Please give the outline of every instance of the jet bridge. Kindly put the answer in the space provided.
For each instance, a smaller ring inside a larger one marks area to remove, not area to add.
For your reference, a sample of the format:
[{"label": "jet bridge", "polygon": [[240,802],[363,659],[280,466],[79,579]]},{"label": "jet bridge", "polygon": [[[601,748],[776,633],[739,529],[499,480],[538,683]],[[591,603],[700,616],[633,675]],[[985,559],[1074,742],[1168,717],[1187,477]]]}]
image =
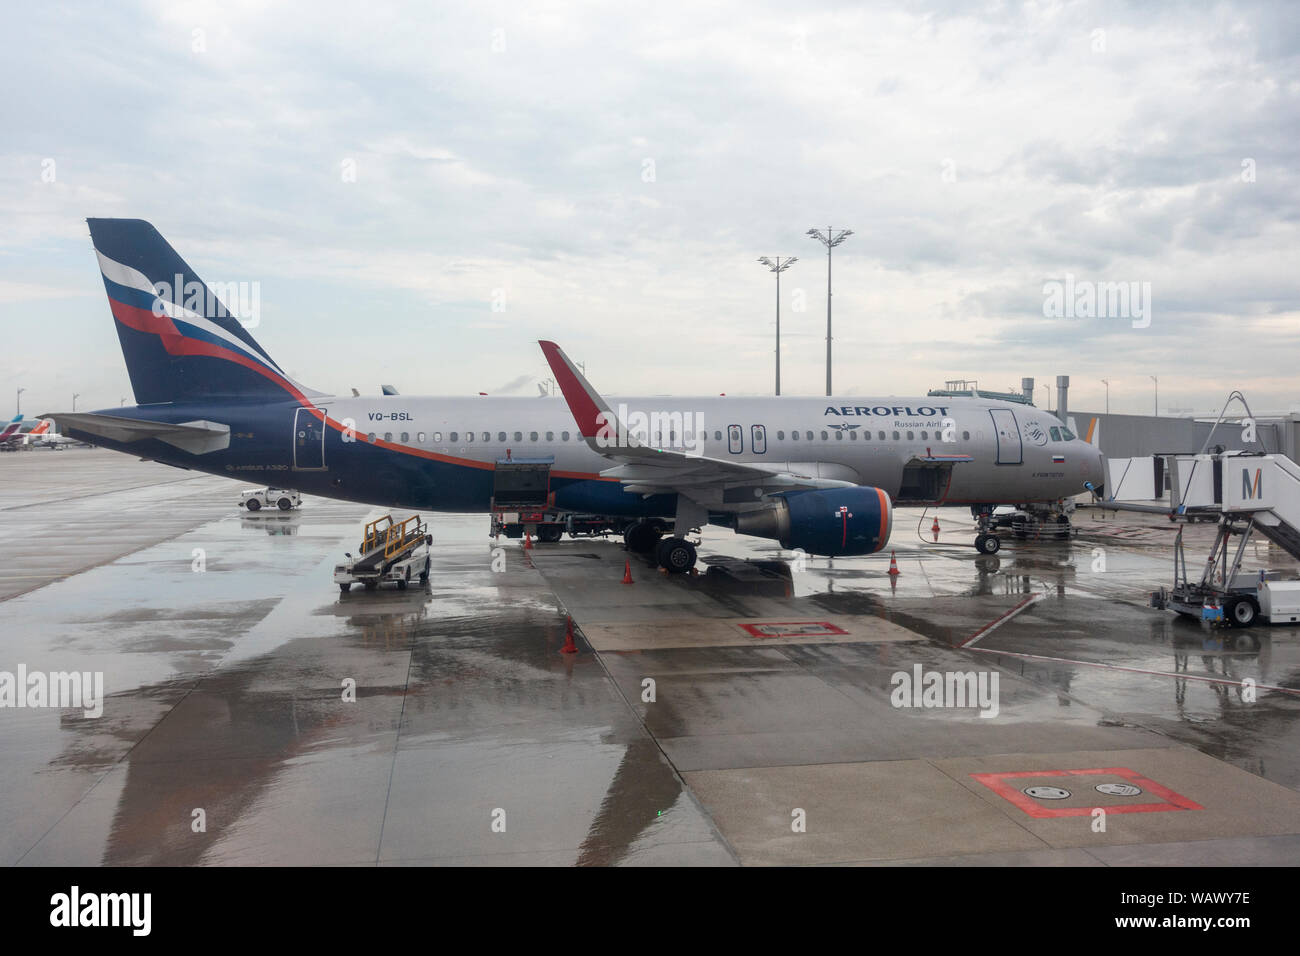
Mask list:
[{"label": "jet bridge", "polygon": [[1292,607],[1300,582],[1283,581],[1266,571],[1242,574],[1241,566],[1250,536],[1256,531],[1296,558],[1300,558],[1300,466],[1282,455],[1229,452],[1171,457],[1171,495],[1174,505],[1170,518],[1176,521],[1217,520],[1218,532],[1198,580],[1189,578],[1181,528],[1175,546],[1175,587],[1152,594],[1152,606],[1207,620],[1225,620],[1235,626],[1248,626],[1261,616],[1274,621],[1298,619]]}]

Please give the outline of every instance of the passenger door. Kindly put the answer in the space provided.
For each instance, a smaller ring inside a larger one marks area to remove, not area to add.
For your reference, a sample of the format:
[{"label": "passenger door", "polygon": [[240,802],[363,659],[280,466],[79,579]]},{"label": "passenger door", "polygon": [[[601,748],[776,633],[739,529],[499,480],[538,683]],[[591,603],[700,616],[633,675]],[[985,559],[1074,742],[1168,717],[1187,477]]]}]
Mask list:
[{"label": "passenger door", "polygon": [[322,416],[328,414],[326,409],[311,409],[299,407],[295,410],[293,448],[293,470],[325,470],[324,443],[326,427],[322,421],[313,413],[318,410]]},{"label": "passenger door", "polygon": [[1018,465],[1023,463],[1023,445],[1018,425],[1013,411],[1009,409],[990,409],[997,445],[997,464]]}]

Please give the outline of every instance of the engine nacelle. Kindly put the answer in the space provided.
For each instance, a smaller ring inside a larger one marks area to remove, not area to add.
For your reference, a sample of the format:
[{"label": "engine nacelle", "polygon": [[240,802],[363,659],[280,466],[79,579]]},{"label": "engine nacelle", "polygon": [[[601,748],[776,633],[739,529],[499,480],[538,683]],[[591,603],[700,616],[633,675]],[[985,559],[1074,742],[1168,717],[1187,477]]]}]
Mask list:
[{"label": "engine nacelle", "polygon": [[800,549],[811,554],[826,556],[864,555],[879,551],[887,545],[892,528],[892,505],[889,495],[882,489],[866,486],[798,492],[773,496],[771,507],[737,515],[735,527],[737,533],[776,539],[785,549]]}]

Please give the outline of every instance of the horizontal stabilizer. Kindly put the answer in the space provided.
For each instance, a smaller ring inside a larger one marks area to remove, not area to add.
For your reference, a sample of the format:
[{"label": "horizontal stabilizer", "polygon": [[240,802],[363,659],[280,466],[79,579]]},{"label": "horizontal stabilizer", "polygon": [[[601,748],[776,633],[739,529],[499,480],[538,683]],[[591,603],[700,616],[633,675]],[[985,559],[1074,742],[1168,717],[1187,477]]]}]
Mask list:
[{"label": "horizontal stabilizer", "polygon": [[42,416],[53,420],[60,425],[65,434],[73,430],[121,443],[127,443],[149,439],[158,439],[191,454],[204,454],[229,448],[230,430],[228,425],[201,420],[177,424],[156,422],[90,413],[56,413]]}]

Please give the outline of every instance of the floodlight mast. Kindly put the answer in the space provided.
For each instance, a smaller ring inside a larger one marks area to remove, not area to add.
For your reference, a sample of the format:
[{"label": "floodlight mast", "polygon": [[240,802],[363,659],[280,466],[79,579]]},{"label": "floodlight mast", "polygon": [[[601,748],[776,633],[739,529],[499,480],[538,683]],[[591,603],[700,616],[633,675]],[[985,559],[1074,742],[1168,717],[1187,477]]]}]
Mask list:
[{"label": "floodlight mast", "polygon": [[812,228],[807,231],[806,235],[819,241],[826,247],[828,262],[826,360],[826,395],[832,395],[832,325],[831,254],[834,247],[840,244],[854,232],[848,228],[837,232],[829,226],[824,233],[820,229]]},{"label": "floodlight mast", "polygon": [[775,395],[779,397],[781,393],[780,374],[780,274],[798,261],[797,257],[768,257],[764,256],[756,260],[770,269],[776,275],[776,333],[775,356]]}]

